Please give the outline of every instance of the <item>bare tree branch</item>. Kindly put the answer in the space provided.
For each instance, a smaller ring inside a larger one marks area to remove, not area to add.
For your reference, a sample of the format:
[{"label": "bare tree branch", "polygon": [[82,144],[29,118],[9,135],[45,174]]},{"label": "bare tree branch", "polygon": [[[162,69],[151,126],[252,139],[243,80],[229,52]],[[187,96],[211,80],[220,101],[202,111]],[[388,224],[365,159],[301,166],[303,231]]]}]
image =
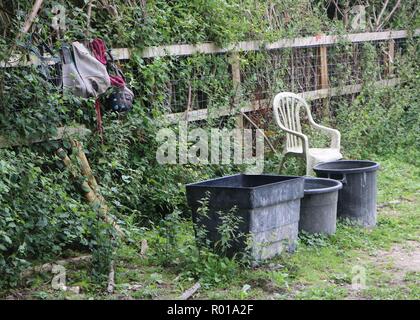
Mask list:
[{"label": "bare tree branch", "polygon": [[90,0],[88,4],[87,11],[87,20],[86,35],[89,35],[90,31],[91,22],[92,10],[93,4],[95,0]]},{"label": "bare tree branch", "polygon": [[383,21],[377,28],[376,31],[377,31],[382,28],[384,24],[388,21],[395,12],[398,7],[400,6],[401,0],[398,0],[397,2],[391,11],[388,15]]},{"label": "bare tree branch", "polygon": [[44,0],[36,0],[33,6],[32,10],[24,24],[24,25],[22,29],[22,33],[27,33],[31,27],[33,22],[37,16],[40,9],[42,5],[43,1]]},{"label": "bare tree branch", "polygon": [[201,284],[198,282],[191,287],[191,288],[187,290],[180,296],[180,300],[187,300],[192,296],[201,288]]},{"label": "bare tree branch", "polygon": [[389,1],[390,0],[386,0],[381,10],[379,15],[376,20],[376,23],[375,23],[377,27],[380,23],[380,19],[381,21],[382,16],[384,13],[388,5]]}]

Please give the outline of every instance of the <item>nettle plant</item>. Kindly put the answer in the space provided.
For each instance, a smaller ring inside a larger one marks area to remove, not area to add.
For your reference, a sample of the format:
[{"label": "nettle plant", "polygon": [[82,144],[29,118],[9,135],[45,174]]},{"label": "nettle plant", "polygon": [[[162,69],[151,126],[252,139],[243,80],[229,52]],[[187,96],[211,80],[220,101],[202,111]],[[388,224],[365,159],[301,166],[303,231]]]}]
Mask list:
[{"label": "nettle plant", "polygon": [[211,243],[208,236],[209,231],[203,222],[209,218],[209,196],[200,201],[200,206],[197,213],[197,221],[193,224],[191,220],[184,218],[180,211],[175,211],[162,220],[148,235],[150,246],[153,250],[151,262],[161,264],[172,269],[185,280],[192,279],[199,280],[201,284],[207,287],[215,285],[228,284],[243,266],[251,262],[249,256],[245,253],[232,255],[232,246],[247,236],[238,231],[242,219],[236,215],[236,208],[223,212],[219,212],[220,224],[216,227],[220,238],[215,242]]}]

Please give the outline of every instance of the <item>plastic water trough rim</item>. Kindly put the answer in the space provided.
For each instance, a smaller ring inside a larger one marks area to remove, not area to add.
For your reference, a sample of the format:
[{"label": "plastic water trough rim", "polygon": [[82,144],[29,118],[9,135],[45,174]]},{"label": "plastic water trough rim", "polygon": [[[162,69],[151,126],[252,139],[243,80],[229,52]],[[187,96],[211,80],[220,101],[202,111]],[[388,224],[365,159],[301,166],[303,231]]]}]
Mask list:
[{"label": "plastic water trough rim", "polygon": [[328,183],[332,185],[333,186],[327,187],[323,187],[311,189],[304,189],[304,194],[319,194],[333,192],[342,189],[343,185],[340,181],[332,179],[323,178],[305,177],[304,176],[305,182],[310,180],[315,182],[319,181],[323,181]]},{"label": "plastic water trough rim", "polygon": [[[186,184],[186,188],[194,187],[195,188],[199,187],[200,188],[208,188],[210,187],[216,189],[246,189],[251,190],[265,187],[270,186],[277,184],[282,184],[290,181],[296,179],[301,179],[301,176],[287,175],[265,174],[253,174],[237,173],[239,174],[234,174],[206,180],[198,182]],[[232,187],[228,186],[212,185],[210,186],[205,184],[208,182],[218,181],[237,176],[262,176],[260,175],[273,176],[280,176],[286,178],[290,178],[290,180],[278,181],[257,186],[252,187],[238,186]]]},{"label": "plastic water trough rim", "polygon": [[[326,162],[320,163],[314,166],[313,170],[316,172],[323,173],[346,174],[357,173],[370,172],[378,170],[380,167],[379,163],[369,160],[337,160],[339,161]],[[356,163],[371,164],[370,166],[351,168],[345,169],[347,168],[328,168],[329,165],[337,163],[345,163],[343,162],[352,163]]]}]

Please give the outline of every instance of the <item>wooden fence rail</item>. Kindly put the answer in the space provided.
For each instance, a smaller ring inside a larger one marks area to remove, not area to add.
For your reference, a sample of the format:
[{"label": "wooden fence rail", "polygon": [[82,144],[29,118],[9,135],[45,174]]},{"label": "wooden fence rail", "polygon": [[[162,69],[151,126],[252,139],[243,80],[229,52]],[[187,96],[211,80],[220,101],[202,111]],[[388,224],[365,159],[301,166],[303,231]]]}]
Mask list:
[{"label": "wooden fence rail", "polygon": [[[176,123],[180,121],[190,121],[188,122],[203,120],[207,119],[209,117],[214,118],[239,114],[242,112],[247,113],[265,108],[268,104],[268,100],[253,100],[255,101],[245,102],[242,107],[238,109],[232,108],[217,109],[213,110],[209,109],[203,109],[186,112],[175,113],[166,115],[167,120],[171,123]],[[311,91],[300,92],[298,94],[308,101],[343,95],[352,94],[360,92],[362,88],[362,84],[355,84],[353,85],[347,85],[342,87],[328,88]],[[373,85],[379,87],[387,87],[394,86],[400,82],[400,78],[393,78],[388,80],[382,80],[374,82]]]},{"label": "wooden fence rail", "polygon": [[[270,43],[262,41],[246,41],[220,48],[214,43],[186,44],[159,46],[145,48],[140,55],[143,58],[152,58],[168,56],[182,56],[191,55],[199,53],[208,54],[224,53],[234,51],[258,51],[291,48],[297,48],[319,46],[325,46],[339,43],[345,41],[353,43],[373,41],[382,41],[386,40],[407,38],[409,34],[407,30],[392,30],[390,31],[359,33],[355,33],[343,35],[323,35],[290,39],[283,39]],[[111,50],[115,59],[120,60],[130,59],[132,50],[125,48],[119,48]],[[420,29],[415,29],[413,36],[420,36]]]},{"label": "wooden fence rail", "polygon": [[[410,33],[406,30],[389,30],[391,31],[375,32],[356,33],[341,35],[322,35],[289,39],[283,39],[270,43],[262,41],[244,41],[221,48],[214,43],[186,44],[169,45],[149,47],[145,48],[139,55],[143,58],[152,58],[168,56],[179,56],[192,55],[198,53],[210,54],[231,52],[232,51],[253,51],[270,50],[286,48],[297,48],[330,45],[345,41],[353,43],[373,41],[379,41],[400,39],[407,38]],[[32,56],[28,59],[19,55],[11,57],[9,61],[0,61],[0,67],[12,67],[29,65],[36,63],[36,59]],[[127,48],[116,48],[111,51],[113,56],[116,60],[128,60],[135,50]],[[413,36],[420,36],[420,29],[413,30]]]}]

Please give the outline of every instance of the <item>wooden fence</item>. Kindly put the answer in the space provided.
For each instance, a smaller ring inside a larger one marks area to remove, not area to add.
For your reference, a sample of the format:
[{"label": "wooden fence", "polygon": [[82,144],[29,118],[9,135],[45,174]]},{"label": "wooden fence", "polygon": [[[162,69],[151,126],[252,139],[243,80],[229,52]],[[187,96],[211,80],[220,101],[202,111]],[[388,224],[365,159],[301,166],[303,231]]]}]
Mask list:
[{"label": "wooden fence", "polygon": [[[202,43],[194,45],[188,44],[173,45],[150,47],[143,50],[139,55],[143,58],[152,58],[170,56],[186,56],[199,53],[204,54],[230,53],[231,57],[230,61],[232,73],[232,81],[236,87],[240,87],[241,83],[238,53],[243,52],[272,50],[290,48],[300,48],[319,47],[320,66],[320,87],[316,90],[302,92],[298,93],[308,100],[312,100],[321,99],[334,96],[359,93],[363,84],[353,84],[340,87],[329,87],[328,70],[328,46],[344,42],[351,43],[359,43],[375,41],[389,41],[389,51],[387,58],[390,70],[393,62],[394,52],[394,40],[407,38],[410,34],[405,30],[390,30],[392,31],[357,33],[341,35],[323,35],[290,39],[281,39],[271,43],[267,43],[263,41],[250,41],[242,42],[221,48],[213,43]],[[204,120],[210,115],[214,117],[227,116],[235,113],[246,112],[257,110],[262,106],[267,105],[266,101],[254,100],[245,103],[240,110],[232,110],[231,108],[219,109],[214,111],[210,111],[206,109],[194,110],[177,113],[168,114],[167,118],[170,122],[175,123],[181,119],[191,121]],[[112,49],[113,56],[118,60],[126,60],[131,58],[132,50],[126,48]],[[376,86],[392,86],[400,82],[398,78],[392,78],[388,80],[381,80],[376,82]],[[412,35],[416,37],[420,35],[420,29],[416,29]]]},{"label": "wooden fence", "polygon": [[[197,54],[212,54],[229,53],[232,73],[232,80],[234,87],[241,88],[241,73],[239,59],[239,53],[257,51],[263,51],[290,48],[306,48],[315,47],[319,48],[320,78],[320,87],[316,90],[299,92],[306,100],[314,100],[360,92],[363,84],[353,84],[340,87],[330,87],[328,76],[328,46],[344,42],[351,43],[360,43],[374,41],[389,41],[388,53],[386,59],[391,71],[394,54],[394,40],[408,38],[410,33],[405,30],[389,30],[391,31],[358,33],[339,35],[322,35],[290,39],[283,39],[270,43],[262,41],[244,41],[221,48],[214,43],[186,44],[159,46],[146,48],[138,54],[143,58],[151,58],[170,56],[185,56]],[[207,109],[189,110],[183,112],[167,114],[167,118],[172,124],[181,120],[194,121],[207,119],[208,116],[217,117],[232,115],[238,115],[239,124],[243,121],[241,113],[254,111],[269,105],[266,100],[253,100],[241,104],[240,110],[229,108],[223,108],[212,111]],[[0,62],[0,67],[10,67],[25,66],[38,63],[33,55],[28,57],[15,56],[6,62]],[[115,60],[128,60],[135,51],[127,48],[117,48],[111,50]],[[377,86],[393,86],[401,81],[397,78],[391,78],[387,80],[376,81]],[[415,37],[420,36],[420,29],[416,29],[411,35]],[[59,128],[59,135],[66,131],[62,128]],[[9,145],[0,139],[0,145]]]}]

